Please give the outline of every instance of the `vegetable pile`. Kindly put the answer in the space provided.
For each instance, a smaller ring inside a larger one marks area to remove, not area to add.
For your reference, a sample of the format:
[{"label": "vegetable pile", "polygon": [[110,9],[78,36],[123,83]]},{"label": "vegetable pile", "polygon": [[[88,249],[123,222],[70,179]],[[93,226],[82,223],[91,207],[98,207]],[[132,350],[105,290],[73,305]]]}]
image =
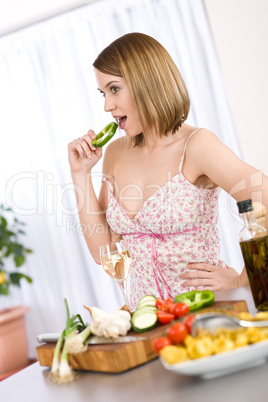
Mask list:
[{"label": "vegetable pile", "polygon": [[[194,291],[175,296],[174,300],[170,297],[165,300],[148,295],[141,298],[135,311],[132,315],[129,311],[123,309],[111,312],[107,312],[96,307],[89,307],[83,306],[90,312],[93,322],[89,325],[84,323],[79,314],[71,316],[66,298],[64,300],[66,311],[66,326],[59,339],[56,345],[50,375],[50,379],[56,383],[66,383],[74,380],[75,376],[74,371],[70,366],[68,360],[69,355],[82,353],[87,350],[87,340],[90,334],[100,336],[117,338],[126,335],[132,326],[133,330],[139,333],[145,332],[151,330],[159,324],[169,324],[175,319],[184,317],[183,322],[179,322],[171,326],[168,330],[167,335],[158,339],[154,343],[154,348],[157,353],[172,354],[176,351],[176,361],[178,361],[178,354],[177,345],[183,343],[184,352],[180,351],[183,359],[191,358],[188,352],[185,351],[185,344],[190,344],[189,337],[191,333],[191,326],[195,315],[189,315],[190,312],[212,304],[214,300],[214,296],[213,292],[207,291]],[[174,360],[168,357],[169,362]],[[164,349],[168,347],[173,349]]]},{"label": "vegetable pile", "polygon": [[142,298],[132,316],[131,322],[133,330],[140,333],[153,329],[158,324],[170,324],[174,319],[186,316],[189,312],[193,312],[205,307],[212,305],[214,301],[214,293],[211,291],[191,291],[175,296],[174,301],[170,296],[165,300],[161,298],[157,298],[151,295],[147,295]]}]

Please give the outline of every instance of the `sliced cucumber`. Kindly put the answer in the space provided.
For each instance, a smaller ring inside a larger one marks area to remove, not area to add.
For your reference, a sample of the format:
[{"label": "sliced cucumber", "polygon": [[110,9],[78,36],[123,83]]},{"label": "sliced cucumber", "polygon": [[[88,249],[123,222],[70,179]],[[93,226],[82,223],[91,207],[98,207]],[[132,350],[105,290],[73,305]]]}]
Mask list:
[{"label": "sliced cucumber", "polygon": [[136,310],[136,311],[140,310],[149,309],[153,310],[157,310],[157,307],[153,305],[147,304],[149,305],[145,304],[141,304],[143,305],[138,306]]},{"label": "sliced cucumber", "polygon": [[157,308],[153,306],[149,306],[151,305],[147,306],[146,306],[139,308],[136,309],[132,316],[133,317],[137,315],[143,314],[149,312],[156,312],[157,310]]},{"label": "sliced cucumber", "polygon": [[153,310],[153,312],[144,312],[143,314],[133,315],[131,321],[132,327],[134,331],[140,333],[148,331],[152,329],[157,325],[158,321],[158,319],[156,314]]},{"label": "sliced cucumber", "polygon": [[147,295],[140,299],[140,300],[138,304],[138,308],[142,305],[151,305],[155,306],[156,300],[157,299],[153,296],[151,295]]},{"label": "sliced cucumber", "polygon": [[155,307],[155,302],[156,304],[155,300],[146,300],[148,301],[144,301],[143,303],[138,304],[137,308],[140,308],[146,306],[151,306]]},{"label": "sliced cucumber", "polygon": [[140,300],[139,303],[144,301],[147,300],[151,300],[152,299],[156,301],[156,297],[152,295],[147,295],[143,296]]}]

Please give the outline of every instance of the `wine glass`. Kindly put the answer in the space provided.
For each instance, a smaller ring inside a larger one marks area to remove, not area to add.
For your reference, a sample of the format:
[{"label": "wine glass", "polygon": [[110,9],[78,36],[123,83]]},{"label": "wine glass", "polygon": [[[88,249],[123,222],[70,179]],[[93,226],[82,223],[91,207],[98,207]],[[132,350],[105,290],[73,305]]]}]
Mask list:
[{"label": "wine glass", "polygon": [[131,265],[131,257],[127,246],[123,240],[113,243],[109,243],[105,245],[99,247],[100,253],[101,264],[106,273],[118,284],[123,294],[126,305],[129,306],[129,302],[127,288],[127,280],[129,273]]}]

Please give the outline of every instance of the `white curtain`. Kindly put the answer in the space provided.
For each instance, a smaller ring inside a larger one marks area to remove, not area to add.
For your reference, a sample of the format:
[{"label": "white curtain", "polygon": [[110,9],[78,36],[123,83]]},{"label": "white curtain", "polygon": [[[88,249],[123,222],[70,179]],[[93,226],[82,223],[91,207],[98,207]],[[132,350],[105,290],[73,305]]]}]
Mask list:
[{"label": "white curtain", "polygon": [[[4,37],[0,38],[0,130],[1,136],[0,159],[0,202],[6,202],[26,225],[27,235],[23,238],[25,245],[35,250],[21,270],[33,277],[33,285],[23,284],[21,289],[14,289],[10,297],[0,297],[0,308],[23,303],[31,307],[27,317],[27,328],[30,346],[30,355],[35,357],[36,335],[43,332],[61,331],[65,322],[63,298],[67,298],[72,313],[80,313],[85,320],[90,319],[82,304],[95,305],[108,310],[116,309],[124,303],[117,287],[112,281],[92,259],[85,244],[78,219],[67,157],[67,144],[73,139],[84,134],[90,127],[99,132],[111,119],[103,110],[103,101],[97,90],[92,64],[99,52],[114,39],[128,32],[139,31],[153,36],[167,48],[180,69],[188,87],[192,104],[189,123],[212,130],[225,143],[239,155],[239,148],[212,39],[202,0],[108,0],[97,2]],[[242,261],[237,240],[237,225],[236,205],[225,195],[221,201],[220,231],[222,236],[223,257],[226,262],[241,270]],[[101,161],[94,169],[94,184],[97,193],[100,187]]]}]

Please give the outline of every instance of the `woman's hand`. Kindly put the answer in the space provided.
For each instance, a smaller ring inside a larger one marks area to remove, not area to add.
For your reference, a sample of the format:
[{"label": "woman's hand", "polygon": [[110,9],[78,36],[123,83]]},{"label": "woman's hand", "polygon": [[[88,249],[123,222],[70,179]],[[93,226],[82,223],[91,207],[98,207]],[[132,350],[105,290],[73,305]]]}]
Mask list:
[{"label": "woman's hand", "polygon": [[196,288],[202,290],[210,290],[214,291],[231,289],[236,288],[240,286],[246,286],[247,283],[244,284],[240,283],[240,275],[235,269],[230,267],[226,264],[226,269],[216,266],[208,264],[202,263],[193,263],[186,265],[190,272],[181,274],[180,279],[186,280],[185,281],[182,286],[188,287],[192,286]]},{"label": "woman's hand", "polygon": [[98,162],[102,155],[102,148],[94,148],[91,143],[96,136],[93,130],[89,130],[86,135],[77,139],[73,140],[72,142],[68,144],[68,156],[71,172],[76,173],[85,173],[90,172],[93,166]]}]

